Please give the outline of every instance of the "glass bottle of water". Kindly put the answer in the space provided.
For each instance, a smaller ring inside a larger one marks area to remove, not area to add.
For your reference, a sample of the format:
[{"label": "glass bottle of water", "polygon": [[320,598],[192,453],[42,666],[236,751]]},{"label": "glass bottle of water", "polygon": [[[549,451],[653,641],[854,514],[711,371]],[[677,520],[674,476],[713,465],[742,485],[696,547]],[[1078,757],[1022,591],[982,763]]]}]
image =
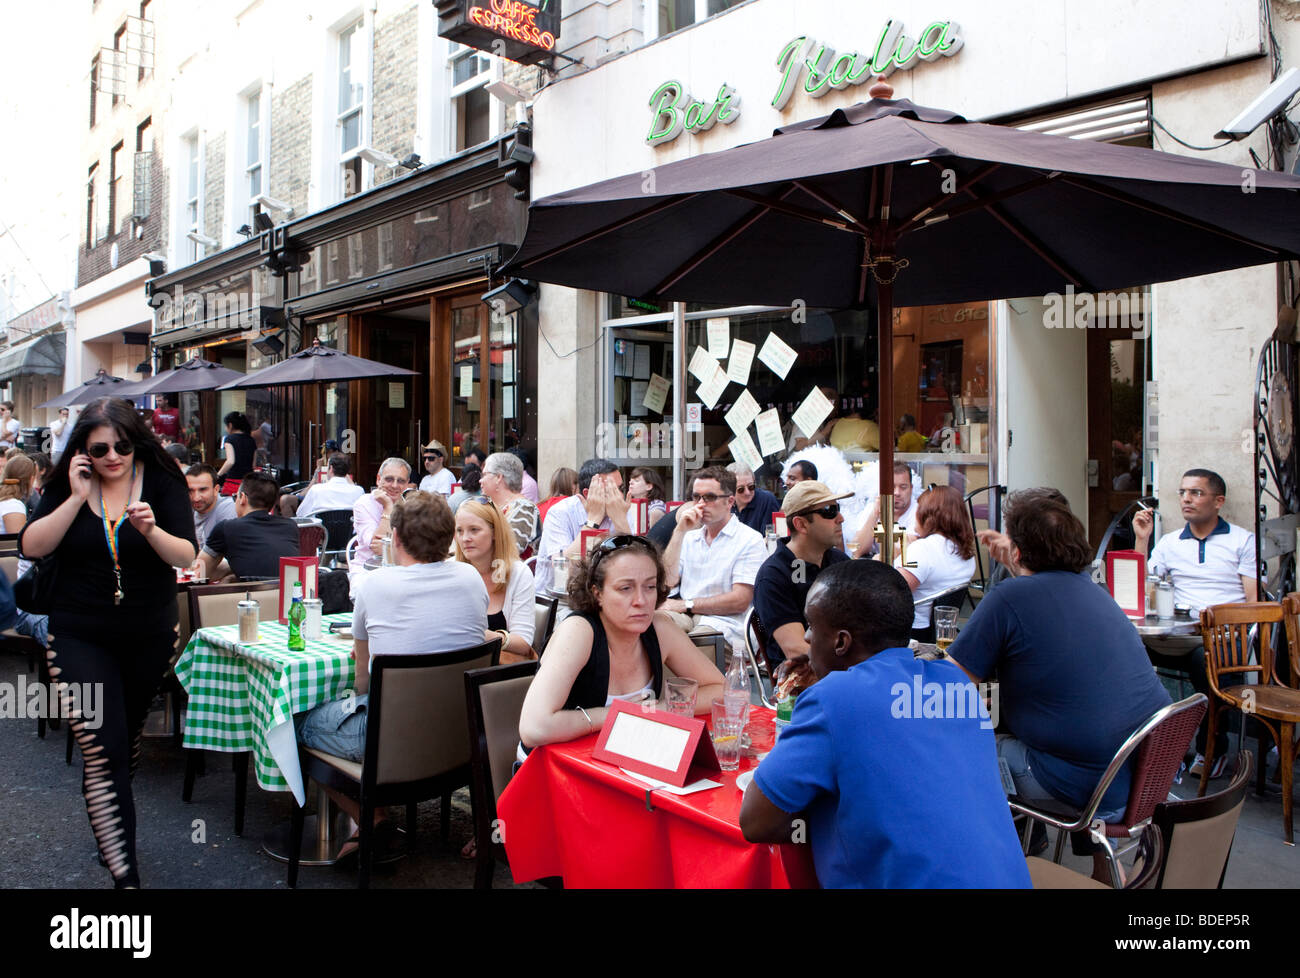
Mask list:
[{"label": "glass bottle of water", "polygon": [[725,679],[724,692],[726,711],[729,717],[738,718],[747,723],[750,704],[750,681],[743,655],[733,649],[730,665]]}]

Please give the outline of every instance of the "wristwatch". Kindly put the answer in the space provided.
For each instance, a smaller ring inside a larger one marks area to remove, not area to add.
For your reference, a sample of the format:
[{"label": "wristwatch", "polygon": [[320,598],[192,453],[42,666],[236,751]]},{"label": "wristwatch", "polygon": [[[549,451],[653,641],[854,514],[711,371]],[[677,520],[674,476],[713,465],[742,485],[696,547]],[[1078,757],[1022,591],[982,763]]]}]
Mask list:
[{"label": "wristwatch", "polygon": [[601,523],[588,520],[584,522],[583,526],[587,529],[595,530],[600,528]]},{"label": "wristwatch", "polygon": [[684,599],[685,613],[688,615],[694,615],[694,604],[693,599]]}]

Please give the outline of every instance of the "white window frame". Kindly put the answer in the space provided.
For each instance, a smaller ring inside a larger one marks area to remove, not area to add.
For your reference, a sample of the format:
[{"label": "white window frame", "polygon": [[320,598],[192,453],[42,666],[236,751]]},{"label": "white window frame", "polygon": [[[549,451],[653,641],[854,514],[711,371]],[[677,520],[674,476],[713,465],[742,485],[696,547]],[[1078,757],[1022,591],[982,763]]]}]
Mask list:
[{"label": "white window frame", "polygon": [[[659,12],[660,0],[645,0],[644,11],[645,20],[644,25],[644,32],[646,43],[666,35],[659,32]],[[713,17],[719,16],[733,8],[725,10],[713,15],[708,15],[708,0],[695,0],[694,9],[694,20],[692,24],[677,29],[684,30],[696,26]]]},{"label": "white window frame", "polygon": [[[193,129],[181,135],[179,157],[183,162],[183,177],[177,184],[178,191],[177,254],[185,256],[181,264],[188,264],[199,260],[205,256],[206,252],[202,245],[189,239],[186,235],[190,232],[202,233],[204,221],[204,195],[205,176],[203,135],[200,129]],[[194,174],[195,186],[190,185],[191,172]]]},{"label": "white window frame", "polygon": [[[358,149],[370,144],[373,118],[373,23],[371,13],[362,13],[350,17],[331,31],[331,82],[326,94],[330,125],[331,155],[337,162],[333,169],[335,177],[334,200],[345,199],[347,171],[357,166]],[[345,109],[339,107],[342,69],[343,37],[350,34],[348,75],[349,85],[361,87],[360,100]],[[357,119],[357,144],[345,150],[342,142],[345,122],[354,115]],[[373,165],[360,160],[360,182],[355,193],[362,192],[373,184]],[[361,53],[359,60],[354,56]]]},{"label": "white window frame", "polygon": [[[238,180],[239,192],[236,198],[244,201],[242,218],[237,216],[235,210],[231,212],[232,233],[245,222],[251,227],[258,207],[251,199],[258,193],[270,195],[268,187],[270,148],[269,87],[259,82],[243,91],[240,96],[238,117],[240,134],[238,154],[235,160],[235,172]],[[250,145],[255,136],[250,128],[250,109],[256,103],[258,112],[258,125],[256,136],[257,161],[253,163],[248,162]],[[260,170],[260,190],[254,191],[251,184],[253,170]]]},{"label": "white window frame", "polygon": [[[458,140],[457,133],[460,121],[457,99],[476,89],[483,88],[501,75],[498,59],[488,52],[450,41],[446,57],[446,72],[449,109],[447,115],[447,145],[450,155],[471,147],[457,147]],[[458,84],[454,82],[455,63],[465,57],[476,57],[485,59],[485,66],[478,73]],[[489,123],[488,140],[501,133],[501,113],[497,111],[494,103],[489,101]]]}]

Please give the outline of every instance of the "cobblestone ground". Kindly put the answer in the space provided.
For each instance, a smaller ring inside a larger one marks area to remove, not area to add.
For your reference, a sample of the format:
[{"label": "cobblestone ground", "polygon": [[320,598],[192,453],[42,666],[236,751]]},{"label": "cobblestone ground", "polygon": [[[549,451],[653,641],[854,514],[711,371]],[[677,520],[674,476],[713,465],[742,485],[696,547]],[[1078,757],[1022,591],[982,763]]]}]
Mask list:
[{"label": "cobblestone ground", "polygon": [[[286,866],[259,852],[264,835],[289,821],[293,795],[260,790],[251,769],[243,837],[234,835],[234,779],[229,755],[206,754],[206,773],[197,779],[191,804],[181,800],[185,755],[169,738],[145,738],[142,762],[133,785],[138,820],[137,847],[144,887],[196,889],[286,888]],[[80,792],[81,760],[75,749],[71,767],[64,763],[66,727],[38,739],[35,720],[0,719],[0,841],[6,856],[0,866],[0,888],[111,888],[111,876],[97,861],[96,849]],[[464,789],[454,794],[450,836],[445,844],[439,837],[439,800],[420,804],[416,855],[387,867],[377,866],[371,881],[374,888],[470,888],[474,881],[474,863],[460,858],[460,848],[472,835],[469,791]],[[356,884],[356,858],[335,867],[301,869],[300,889],[353,888]],[[0,683],[13,683],[26,672],[26,659],[0,652]],[[509,870],[498,862],[493,885],[502,888],[514,886]],[[206,838],[197,843],[195,820],[201,820]]]}]

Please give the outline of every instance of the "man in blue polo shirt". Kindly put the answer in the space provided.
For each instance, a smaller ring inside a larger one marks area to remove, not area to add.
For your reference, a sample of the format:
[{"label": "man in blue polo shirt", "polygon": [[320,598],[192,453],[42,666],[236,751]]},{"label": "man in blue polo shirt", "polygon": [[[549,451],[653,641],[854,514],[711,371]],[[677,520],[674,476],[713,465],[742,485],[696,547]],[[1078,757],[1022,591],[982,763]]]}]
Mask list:
[{"label": "man in blue polo shirt", "polygon": [[[1148,560],[1149,573],[1169,574],[1174,585],[1175,603],[1190,605],[1193,615],[1215,604],[1257,601],[1256,546],[1254,534],[1223,519],[1219,514],[1226,500],[1226,483],[1212,470],[1196,468],[1184,472],[1178,492],[1184,527],[1165,534],[1155,545]],[[1204,661],[1205,650],[1200,636],[1147,639],[1147,644],[1157,657],[1178,668],[1187,668],[1194,690],[1211,696]],[[1154,524],[1151,511],[1144,510],[1134,515],[1135,549],[1145,554]],[[1227,774],[1228,748],[1226,732],[1216,733],[1211,779]],[[1209,720],[1203,722],[1196,739],[1197,756],[1189,773],[1198,778],[1202,772]]]},{"label": "man in blue polo shirt", "polygon": [[791,816],[803,814],[818,879],[824,887],[922,888],[1028,888],[1030,880],[998,774],[992,725],[975,688],[951,662],[916,660],[907,646],[913,614],[911,591],[898,571],[879,562],[855,559],[823,569],[808,596],[806,607],[811,664],[819,682],[799,695],[791,723],[758,768],[743,800],[739,824],[750,842],[799,842],[802,828]]}]

